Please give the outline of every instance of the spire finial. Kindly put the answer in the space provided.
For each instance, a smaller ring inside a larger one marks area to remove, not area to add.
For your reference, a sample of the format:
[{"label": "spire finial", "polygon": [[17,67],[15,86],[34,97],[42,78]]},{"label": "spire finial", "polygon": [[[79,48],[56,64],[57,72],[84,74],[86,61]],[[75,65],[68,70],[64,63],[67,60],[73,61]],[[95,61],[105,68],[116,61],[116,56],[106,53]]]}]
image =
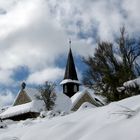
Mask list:
[{"label": "spire finial", "polygon": [[26,86],[26,84],[27,83],[23,82],[21,84],[21,89],[24,90]]},{"label": "spire finial", "polygon": [[71,39],[69,39],[69,46],[71,49]]}]

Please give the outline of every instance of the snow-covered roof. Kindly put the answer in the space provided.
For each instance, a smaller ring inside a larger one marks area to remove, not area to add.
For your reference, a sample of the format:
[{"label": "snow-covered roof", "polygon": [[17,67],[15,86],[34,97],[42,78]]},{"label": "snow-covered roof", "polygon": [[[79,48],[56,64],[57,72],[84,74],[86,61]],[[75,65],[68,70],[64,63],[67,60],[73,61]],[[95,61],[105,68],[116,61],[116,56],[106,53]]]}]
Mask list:
[{"label": "snow-covered roof", "polygon": [[120,101],[111,103],[102,108],[86,109],[82,111],[78,111],[62,117],[59,116],[52,119],[44,118],[46,119],[39,118],[35,120],[27,120],[18,122],[6,121],[4,122],[8,125],[7,129],[0,130],[0,140],[56,140],[139,140],[140,138],[140,131],[139,133],[140,125],[140,95],[139,95],[127,98]]},{"label": "snow-covered roof", "polygon": [[81,83],[77,80],[68,79],[64,79],[60,84],[61,85],[68,83],[75,83],[80,85]]},{"label": "snow-covered roof", "polygon": [[83,90],[78,92],[74,94],[71,98],[72,102],[72,106],[76,106],[74,105],[86,94],[87,94],[96,102],[98,103],[96,104],[103,104],[101,105],[105,104],[101,102],[103,100],[99,98],[101,97],[95,95],[93,90],[85,89]]},{"label": "snow-covered roof", "polygon": [[41,96],[41,94],[37,89],[31,88],[25,88],[24,90],[28,96],[29,96],[31,100],[35,100],[36,98]]},{"label": "snow-covered roof", "polygon": [[[32,101],[37,99],[37,97],[41,97],[41,94],[37,89],[33,88],[25,88],[23,91],[25,92],[30,99]],[[19,95],[22,91],[22,90],[20,90],[17,95],[15,99],[13,105],[17,99]]]},{"label": "snow-covered roof", "polygon": [[88,108],[95,108],[96,106],[88,102],[84,102],[79,108],[78,111],[81,110]]},{"label": "snow-covered roof", "polygon": [[15,106],[12,106],[7,109],[7,110],[0,114],[0,118],[5,119],[3,118],[8,118],[13,116],[17,116],[17,115],[26,113],[31,112],[38,112],[38,113],[42,111],[44,109],[45,105],[43,101],[39,100],[34,100],[34,101],[27,103]]},{"label": "snow-covered roof", "polygon": [[68,112],[71,110],[72,104],[71,99],[66,95],[62,93],[60,93],[56,94],[56,96],[55,105],[53,110],[57,111],[61,111]]},{"label": "snow-covered roof", "polygon": [[5,106],[1,108],[0,109],[0,114],[9,108],[9,106]]}]

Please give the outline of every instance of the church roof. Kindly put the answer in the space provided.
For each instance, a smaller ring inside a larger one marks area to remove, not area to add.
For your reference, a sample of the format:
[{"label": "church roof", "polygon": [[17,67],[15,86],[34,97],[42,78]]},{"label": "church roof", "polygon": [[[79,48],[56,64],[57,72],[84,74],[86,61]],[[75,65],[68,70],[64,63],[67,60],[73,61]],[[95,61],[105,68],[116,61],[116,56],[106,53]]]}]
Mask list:
[{"label": "church roof", "polygon": [[36,100],[40,97],[41,98],[42,97],[41,94],[37,89],[33,88],[24,88],[26,89],[21,89],[18,93],[13,103],[13,105],[14,105],[19,96],[21,92],[23,92],[28,96],[31,101]]},{"label": "church roof", "polygon": [[27,103],[15,106],[12,106],[7,109],[7,110],[0,114],[0,118],[4,119],[7,118],[15,116],[29,112],[35,112],[39,113],[40,112],[44,109],[45,105],[43,101],[39,100],[34,100],[34,101]]},{"label": "church roof", "polygon": [[24,89],[26,93],[32,101],[33,100],[34,100],[38,98],[39,97],[41,97],[41,93],[36,89],[32,88],[28,88]]},{"label": "church roof", "polygon": [[65,81],[70,82],[74,82],[74,81],[79,84],[80,84],[78,80],[78,79],[75,66],[73,57],[72,53],[71,48],[70,48],[67,61],[65,72],[64,79],[60,84],[64,84],[67,82]]},{"label": "church roof", "polygon": [[85,89],[83,90],[78,92],[74,94],[71,98],[72,103],[72,107],[74,107],[81,98],[86,94],[97,104],[99,105],[103,105],[104,103],[101,97],[98,96],[93,93],[95,92],[89,89]]}]

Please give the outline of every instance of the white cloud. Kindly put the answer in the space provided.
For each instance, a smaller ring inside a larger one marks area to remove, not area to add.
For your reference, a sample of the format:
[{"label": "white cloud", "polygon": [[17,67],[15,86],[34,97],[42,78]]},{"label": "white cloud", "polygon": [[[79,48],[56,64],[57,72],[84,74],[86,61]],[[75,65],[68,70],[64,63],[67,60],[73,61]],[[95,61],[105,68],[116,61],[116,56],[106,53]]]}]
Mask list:
[{"label": "white cloud", "polygon": [[64,75],[64,70],[56,67],[57,68],[51,68],[45,69],[41,71],[38,71],[30,75],[27,80],[27,83],[32,84],[42,84],[46,81],[54,81],[58,80],[58,79],[63,77]]},{"label": "white cloud", "polygon": [[0,84],[6,85],[13,84],[14,81],[13,81],[11,77],[13,73],[11,70],[0,70]]},{"label": "white cloud", "polygon": [[19,66],[27,66],[29,69],[31,74],[28,79],[35,79],[41,82],[42,76],[39,80],[35,78],[37,74],[44,73],[41,75],[45,75],[45,69],[52,69],[52,66],[55,70],[55,61],[63,54],[67,54],[68,50],[68,39],[71,38],[72,40],[72,45],[73,53],[77,55],[84,55],[93,54],[96,44],[95,40],[99,37],[104,40],[113,40],[113,35],[118,33],[120,27],[125,24],[127,28],[130,33],[136,32],[140,32],[140,18],[139,14],[140,10],[139,7],[140,3],[139,0],[117,0],[119,1],[113,0],[109,1],[105,0],[66,0],[12,0],[0,0],[0,8],[4,9],[8,13],[0,15],[0,53],[0,66],[1,72],[5,73],[0,79],[0,83],[9,83],[13,82],[11,78],[12,72],[15,69]]},{"label": "white cloud", "polygon": [[2,38],[7,37],[10,33],[14,32],[19,29],[21,29],[29,25],[30,22],[34,16],[33,17],[32,13],[36,12],[34,11],[37,4],[38,4],[37,1],[38,0],[34,0],[34,2],[32,2],[25,0],[24,3],[21,1],[19,1],[15,3],[14,4],[14,0],[12,4],[9,0],[9,4],[7,7],[6,5],[6,9],[8,6],[10,7],[7,9],[7,13],[5,15],[1,15],[0,18],[1,19],[0,24],[0,30],[1,28],[0,37]]},{"label": "white cloud", "polygon": [[[139,14],[140,10],[139,7],[140,1],[138,0],[132,0],[134,1],[128,0],[110,0],[112,1],[104,0],[76,0],[78,1],[71,0],[59,0],[61,1],[54,0],[53,2],[50,0],[49,1],[50,6],[53,10],[54,9],[53,13],[56,14],[59,20],[65,28],[72,32],[76,33],[80,31],[84,32],[88,32],[94,29],[93,28],[93,27],[97,29],[98,33],[97,33],[100,38],[103,39],[112,39],[114,34],[118,32],[120,27],[125,24],[129,32],[130,31],[132,30],[136,32],[140,30],[139,26],[140,18]],[[78,22],[81,26],[80,28],[76,27]]]},{"label": "white cloud", "polygon": [[[69,36],[65,30],[61,27],[59,22],[55,18],[54,19],[50,13],[47,3],[43,4],[44,0],[35,0],[34,2],[32,1],[19,1],[11,11],[10,10],[8,14],[1,18],[3,19],[1,23],[0,21],[0,28],[4,29],[5,32],[0,34],[3,38],[0,39],[0,50],[2,53],[0,56],[0,66],[3,71],[6,70],[6,71],[10,69],[15,69],[19,66],[26,66],[30,69],[31,73],[31,74],[37,71],[42,71],[47,67],[55,67],[55,61],[60,55],[65,53],[66,54],[68,50],[68,40]],[[74,50],[75,52],[76,50],[77,54],[84,54],[90,50],[91,50],[91,48],[89,44],[84,40],[79,40],[78,42],[75,38],[73,45]],[[15,17],[16,19],[11,20],[12,17]],[[5,27],[5,26],[5,25],[9,27]],[[9,74],[9,78],[10,80],[10,76]],[[80,48],[83,47],[83,49]],[[4,57],[4,62],[3,60]]]},{"label": "white cloud", "polygon": [[15,97],[14,96],[12,92],[8,91],[4,92],[6,93],[0,93],[0,107],[10,105],[13,103]]}]

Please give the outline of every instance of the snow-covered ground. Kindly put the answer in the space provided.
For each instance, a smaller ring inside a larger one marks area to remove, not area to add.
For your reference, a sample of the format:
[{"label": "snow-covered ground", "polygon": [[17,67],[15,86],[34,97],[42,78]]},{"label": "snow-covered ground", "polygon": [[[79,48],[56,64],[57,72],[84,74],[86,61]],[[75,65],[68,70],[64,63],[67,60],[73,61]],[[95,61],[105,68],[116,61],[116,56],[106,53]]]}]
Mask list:
[{"label": "snow-covered ground", "polygon": [[139,134],[140,128],[140,96],[133,96],[135,97],[128,98],[121,101],[112,103],[104,107],[92,108],[92,106],[88,107],[78,110],[78,111],[65,116],[58,116],[50,119],[48,118],[38,118],[34,120],[29,119],[29,120],[17,122],[6,122],[8,123],[8,127],[4,129],[0,129],[0,140],[140,140],[140,132]]}]

